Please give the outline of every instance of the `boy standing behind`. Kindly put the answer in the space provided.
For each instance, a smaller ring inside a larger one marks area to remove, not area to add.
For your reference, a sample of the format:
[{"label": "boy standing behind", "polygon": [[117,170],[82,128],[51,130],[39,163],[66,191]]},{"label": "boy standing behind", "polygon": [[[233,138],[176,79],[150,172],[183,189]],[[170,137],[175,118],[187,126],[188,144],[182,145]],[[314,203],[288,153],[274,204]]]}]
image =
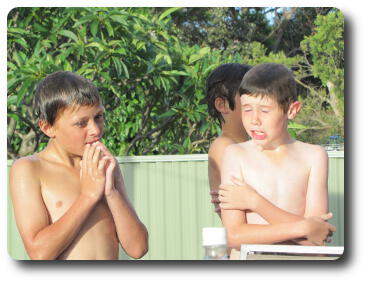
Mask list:
[{"label": "boy standing behind", "polygon": [[[336,228],[325,221],[331,218],[331,214],[326,214],[328,210],[327,179],[328,157],[324,149],[320,146],[308,144],[292,139],[287,130],[288,119],[293,119],[301,108],[301,104],[297,101],[296,84],[291,71],[282,65],[269,63],[255,66],[244,76],[239,89],[243,124],[251,140],[243,143],[229,145],[224,152],[221,174],[222,185],[219,194],[223,224],[227,228],[228,244],[231,248],[239,250],[241,244],[247,243],[266,244],[278,243],[291,240],[305,244],[323,245]],[[241,206],[242,189],[236,186],[238,180],[249,185],[261,196],[260,201],[255,200],[250,206],[245,207]],[[299,242],[306,237],[309,241]],[[272,210],[265,209],[272,206]],[[283,213],[288,213],[287,218]]]},{"label": "boy standing behind", "polygon": [[221,135],[214,140],[209,149],[208,156],[208,173],[212,199],[215,206],[215,210],[220,216],[220,210],[218,198],[218,190],[221,183],[220,173],[224,149],[229,145],[246,141],[248,137],[242,124],[241,116],[240,97],[238,91],[239,86],[244,75],[250,68],[250,66],[236,63],[228,63],[219,66],[211,72],[207,79],[206,86],[206,96],[209,114],[217,120],[221,127]]},{"label": "boy standing behind", "polygon": [[97,88],[88,80],[70,72],[56,72],[46,77],[37,87],[36,94],[39,116],[39,127],[50,139],[46,149],[31,156],[21,158],[13,164],[10,174],[10,187],[16,222],[28,254],[31,259],[51,260],[56,259],[97,260],[105,259],[109,260],[118,259],[118,243],[132,258],[141,258],[148,250],[148,234],[146,228],[140,221],[127,197],[122,175],[116,160],[101,142],[104,126],[104,109]]}]

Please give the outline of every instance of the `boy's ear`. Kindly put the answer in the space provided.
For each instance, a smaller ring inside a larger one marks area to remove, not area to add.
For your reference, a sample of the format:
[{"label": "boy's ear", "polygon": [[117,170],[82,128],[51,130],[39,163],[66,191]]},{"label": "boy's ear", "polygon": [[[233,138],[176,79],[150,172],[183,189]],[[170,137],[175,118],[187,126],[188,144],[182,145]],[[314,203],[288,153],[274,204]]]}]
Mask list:
[{"label": "boy's ear", "polygon": [[220,97],[217,97],[214,102],[215,107],[217,110],[219,112],[223,114],[227,114],[229,111],[229,107],[228,102],[224,99]]},{"label": "boy's ear", "polygon": [[300,110],[302,106],[302,103],[298,101],[294,101],[296,102],[291,103],[290,107],[289,107],[287,115],[288,115],[288,119],[293,119],[297,114]]},{"label": "boy's ear", "polygon": [[46,135],[51,138],[55,138],[54,127],[50,125],[47,121],[43,120],[39,120],[38,123],[38,125],[42,132]]}]

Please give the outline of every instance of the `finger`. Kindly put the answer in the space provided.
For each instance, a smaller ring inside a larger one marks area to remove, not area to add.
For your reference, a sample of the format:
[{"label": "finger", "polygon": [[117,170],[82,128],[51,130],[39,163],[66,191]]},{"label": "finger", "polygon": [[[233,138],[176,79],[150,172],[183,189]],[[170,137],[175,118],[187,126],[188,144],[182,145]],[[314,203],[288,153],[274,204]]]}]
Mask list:
[{"label": "finger", "polygon": [[99,160],[98,165],[98,171],[101,171],[99,172],[103,171],[104,173],[104,169],[108,160],[108,158],[104,157],[103,158]]},{"label": "finger", "polygon": [[221,211],[220,207],[216,207],[215,210],[216,214],[217,213]]},{"label": "finger", "polygon": [[332,216],[333,216],[331,212],[329,212],[329,213],[321,215],[320,218],[321,218],[326,221],[332,218]]},{"label": "finger", "polygon": [[228,204],[222,203],[220,204],[220,208],[224,210],[231,209],[232,209]]},{"label": "finger", "polygon": [[110,177],[114,176],[113,175],[113,174],[115,167],[115,163],[113,161],[114,159],[111,160],[111,158],[107,156],[108,159],[107,166],[106,174]]},{"label": "finger", "polygon": [[215,196],[217,196],[218,195],[218,191],[216,191],[212,190],[211,192],[210,190],[210,195]]},{"label": "finger", "polygon": [[90,144],[87,144],[85,147],[82,159],[82,169],[85,173],[86,171],[87,167],[86,163],[87,165],[87,160],[89,153],[90,148]]},{"label": "finger", "polygon": [[336,227],[334,225],[330,224],[329,225],[328,227],[331,232],[336,232]]},{"label": "finger", "polygon": [[232,175],[231,180],[232,182],[238,186],[244,186],[246,183],[243,181],[233,176]]},{"label": "finger", "polygon": [[228,202],[226,197],[222,196],[219,196],[218,199],[220,203],[227,203]]},{"label": "finger", "polygon": [[226,184],[220,184],[219,186],[219,190],[226,190],[230,189],[231,186]]},{"label": "finger", "polygon": [[87,167],[90,175],[91,174],[92,174],[93,169],[93,165],[92,165],[94,153],[96,148],[96,144],[94,143],[92,144],[91,144],[89,148],[87,157],[86,162]]},{"label": "finger", "polygon": [[331,243],[332,242],[332,238],[331,237],[327,237],[326,239],[326,243]]},{"label": "finger", "polygon": [[214,197],[211,201],[211,203],[215,203],[214,204],[221,202],[216,198],[214,200]]},{"label": "finger", "polygon": [[108,149],[107,148],[102,142],[98,141],[98,145],[101,146],[101,149],[104,154],[112,156],[112,155]]},{"label": "finger", "polygon": [[95,166],[97,167],[98,162],[101,158],[101,148],[100,146],[96,146],[92,159],[93,164],[97,165]]}]

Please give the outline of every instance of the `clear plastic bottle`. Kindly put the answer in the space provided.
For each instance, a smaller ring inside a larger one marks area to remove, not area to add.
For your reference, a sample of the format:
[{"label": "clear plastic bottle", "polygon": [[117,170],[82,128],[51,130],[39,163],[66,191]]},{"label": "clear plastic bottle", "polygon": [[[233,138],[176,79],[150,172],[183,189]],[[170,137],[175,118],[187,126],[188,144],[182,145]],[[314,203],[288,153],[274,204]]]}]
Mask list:
[{"label": "clear plastic bottle", "polygon": [[204,260],[228,260],[227,250],[226,233],[225,228],[221,227],[205,227],[202,232],[203,240],[203,246],[205,250]]}]

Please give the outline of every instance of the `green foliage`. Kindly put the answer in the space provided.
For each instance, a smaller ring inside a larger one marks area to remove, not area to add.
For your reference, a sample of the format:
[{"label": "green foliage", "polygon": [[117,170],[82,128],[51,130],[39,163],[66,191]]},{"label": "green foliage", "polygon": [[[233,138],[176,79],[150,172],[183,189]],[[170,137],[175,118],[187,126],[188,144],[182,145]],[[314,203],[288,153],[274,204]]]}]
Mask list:
[{"label": "green foliage", "polygon": [[[253,65],[264,62],[279,62],[293,69],[300,84],[304,116],[288,126],[294,135],[306,137],[306,141],[322,140],[324,130],[317,121],[306,117],[316,117],[329,126],[335,124],[336,113],[340,113],[338,122],[344,117],[343,48],[343,25],[341,13],[333,11],[325,16],[319,16],[315,22],[311,21],[316,15],[304,10],[296,10],[294,19],[308,19],[312,24],[308,30],[314,30],[302,43],[302,53],[290,56],[284,51],[272,51],[275,40],[272,32],[276,28],[276,22],[272,25],[266,18],[267,9],[262,8],[79,8],[15,8],[8,14],[8,39],[7,43],[8,73],[8,157],[13,158],[30,154],[43,148],[48,140],[37,128],[37,118],[34,112],[34,88],[41,79],[57,70],[73,71],[91,80],[99,89],[105,105],[107,125],[104,141],[115,155],[126,155],[204,153],[208,151],[209,144],[220,132],[218,125],[208,116],[205,101],[205,79],[212,70],[221,64],[231,62],[245,63]],[[343,123],[333,128],[333,134],[343,135]],[[315,116],[312,111],[320,113]]]},{"label": "green foliage", "polygon": [[308,91],[308,95],[303,98],[304,111],[307,115],[301,114],[298,121],[310,124],[311,131],[305,132],[304,138],[313,142],[319,142],[329,136],[336,135],[344,136],[344,17],[340,11],[334,11],[324,16],[318,16],[315,22],[315,30],[313,34],[305,38],[301,43],[301,47],[305,55],[306,60],[300,70],[304,77],[314,76],[321,83],[313,86],[311,82],[304,80],[303,82]]},{"label": "green foliage", "polygon": [[[47,140],[36,127],[37,119],[34,112],[33,90],[35,86],[43,77],[57,70],[67,70],[75,72],[93,81],[99,89],[105,103],[107,126],[104,142],[116,154],[188,153],[201,152],[207,147],[211,137],[218,134],[218,129],[211,119],[207,119],[206,104],[200,104],[204,97],[204,81],[209,72],[222,61],[217,51],[212,53],[209,47],[190,46],[183,44],[177,39],[175,31],[170,21],[170,15],[178,9],[168,9],[152,17],[148,8],[16,8],[9,15],[8,30],[8,144],[10,157],[29,154],[43,146]],[[203,131],[197,132],[198,127]]]}]

